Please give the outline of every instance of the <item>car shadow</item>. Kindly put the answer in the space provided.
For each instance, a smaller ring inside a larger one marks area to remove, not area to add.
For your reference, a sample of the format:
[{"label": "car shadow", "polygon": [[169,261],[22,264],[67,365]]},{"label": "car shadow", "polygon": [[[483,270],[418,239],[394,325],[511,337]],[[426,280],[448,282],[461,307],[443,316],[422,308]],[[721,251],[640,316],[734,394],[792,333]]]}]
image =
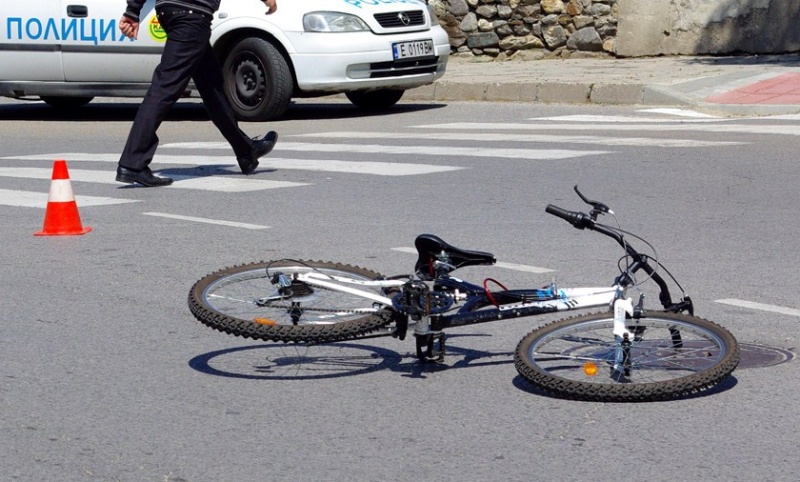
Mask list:
[{"label": "car shadow", "polygon": [[348,103],[340,102],[322,102],[318,101],[306,103],[301,102],[291,104],[292,105],[282,120],[317,120],[380,117],[408,113],[420,112],[442,108],[448,105],[444,103],[427,103],[401,102],[390,108],[378,111],[365,110]]},{"label": "car shadow", "polygon": [[[72,121],[101,122],[133,122],[140,104],[138,100],[127,102],[105,102],[99,100],[78,108],[70,109],[62,109],[54,108],[41,101],[11,101],[0,103],[0,121]],[[447,104],[402,102],[386,110],[376,111],[365,110],[343,102],[305,102],[300,101],[292,104],[286,114],[279,121],[342,119],[376,117],[429,110],[445,107]],[[183,102],[179,101],[172,109],[165,120],[175,122],[210,122],[209,116],[199,101]]]},{"label": "car shadow", "polygon": [[[13,121],[73,121],[104,122],[133,121],[139,108],[139,102],[107,102],[97,101],[81,107],[71,109],[55,108],[40,101],[14,101],[0,104],[0,120]],[[184,103],[178,102],[165,119],[169,121],[209,121],[208,116],[201,103]]]}]

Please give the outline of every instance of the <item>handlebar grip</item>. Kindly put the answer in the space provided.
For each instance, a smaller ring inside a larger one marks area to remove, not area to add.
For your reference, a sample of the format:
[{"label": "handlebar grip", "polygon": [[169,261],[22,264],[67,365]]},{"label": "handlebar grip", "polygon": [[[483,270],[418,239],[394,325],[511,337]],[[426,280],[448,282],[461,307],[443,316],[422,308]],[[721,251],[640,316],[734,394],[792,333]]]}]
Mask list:
[{"label": "handlebar grip", "polygon": [[578,229],[590,228],[594,223],[590,217],[584,213],[569,211],[551,204],[547,206],[545,211],[550,214],[560,218],[566,221]]}]

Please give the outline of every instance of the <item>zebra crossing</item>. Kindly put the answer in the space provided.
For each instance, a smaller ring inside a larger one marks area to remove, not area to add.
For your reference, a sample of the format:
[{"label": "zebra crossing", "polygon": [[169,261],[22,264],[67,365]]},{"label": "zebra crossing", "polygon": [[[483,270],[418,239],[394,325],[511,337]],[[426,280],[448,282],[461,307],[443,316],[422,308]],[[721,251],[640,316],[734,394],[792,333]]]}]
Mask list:
[{"label": "zebra crossing", "polygon": [[[473,158],[514,161],[558,161],[609,154],[622,147],[697,148],[729,146],[743,144],[738,140],[715,141],[682,136],[688,132],[731,133],[752,133],[800,135],[800,128],[786,123],[743,122],[687,111],[650,109],[641,116],[571,115],[522,119],[518,122],[496,123],[466,122],[410,125],[399,131],[333,131],[308,134],[284,135],[270,156],[261,160],[260,170],[302,171],[372,176],[414,176],[441,175],[470,168],[470,165],[453,165],[453,159],[466,160]],[[154,159],[154,163],[176,181],[167,188],[224,193],[240,193],[311,186],[314,181],[293,182],[241,176],[229,146],[223,142],[163,143]],[[71,180],[77,183],[117,185],[113,173],[119,153],[46,152],[12,156],[0,156],[0,205],[23,207],[47,207],[47,185],[43,183],[41,192],[12,189],[14,179],[50,180],[50,162],[64,158],[70,165]],[[143,201],[98,196],[94,197],[77,194],[76,199],[82,207]],[[580,130],[593,130],[593,135],[583,135]],[[598,129],[609,134],[597,136]],[[675,133],[664,137],[665,132]]]}]

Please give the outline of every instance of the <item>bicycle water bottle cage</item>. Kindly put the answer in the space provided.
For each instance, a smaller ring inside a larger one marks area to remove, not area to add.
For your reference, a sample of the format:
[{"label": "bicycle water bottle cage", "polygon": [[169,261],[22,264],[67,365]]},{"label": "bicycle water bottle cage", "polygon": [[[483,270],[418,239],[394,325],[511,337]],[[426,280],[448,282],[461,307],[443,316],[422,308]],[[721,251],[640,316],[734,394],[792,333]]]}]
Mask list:
[{"label": "bicycle water bottle cage", "polygon": [[416,237],[415,246],[418,253],[418,260],[415,266],[415,273],[421,280],[431,280],[465,266],[478,265],[492,265],[496,263],[495,255],[487,252],[464,250],[451,245],[435,235],[423,234]]}]

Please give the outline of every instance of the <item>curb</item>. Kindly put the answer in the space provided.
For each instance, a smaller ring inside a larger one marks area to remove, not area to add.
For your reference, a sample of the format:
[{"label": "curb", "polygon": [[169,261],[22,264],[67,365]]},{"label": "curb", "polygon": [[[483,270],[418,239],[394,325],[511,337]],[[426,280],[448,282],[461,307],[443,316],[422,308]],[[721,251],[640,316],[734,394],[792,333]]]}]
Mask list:
[{"label": "curb", "polygon": [[706,102],[700,97],[683,92],[674,86],[648,85],[637,83],[580,83],[558,82],[533,83],[525,82],[485,82],[471,83],[447,81],[438,81],[430,85],[408,90],[402,99],[415,101],[452,102],[525,102],[551,104],[630,105],[691,107],[705,112],[728,116],[766,116],[800,114],[800,105],[720,104]]},{"label": "curb", "polygon": [[442,81],[431,85],[408,90],[403,99],[422,101],[496,101],[583,104],[587,103],[594,104],[630,105],[643,104],[645,100],[646,86],[641,84],[570,83],[564,82],[531,83],[521,82],[510,82],[506,83],[496,82],[470,83]]}]

